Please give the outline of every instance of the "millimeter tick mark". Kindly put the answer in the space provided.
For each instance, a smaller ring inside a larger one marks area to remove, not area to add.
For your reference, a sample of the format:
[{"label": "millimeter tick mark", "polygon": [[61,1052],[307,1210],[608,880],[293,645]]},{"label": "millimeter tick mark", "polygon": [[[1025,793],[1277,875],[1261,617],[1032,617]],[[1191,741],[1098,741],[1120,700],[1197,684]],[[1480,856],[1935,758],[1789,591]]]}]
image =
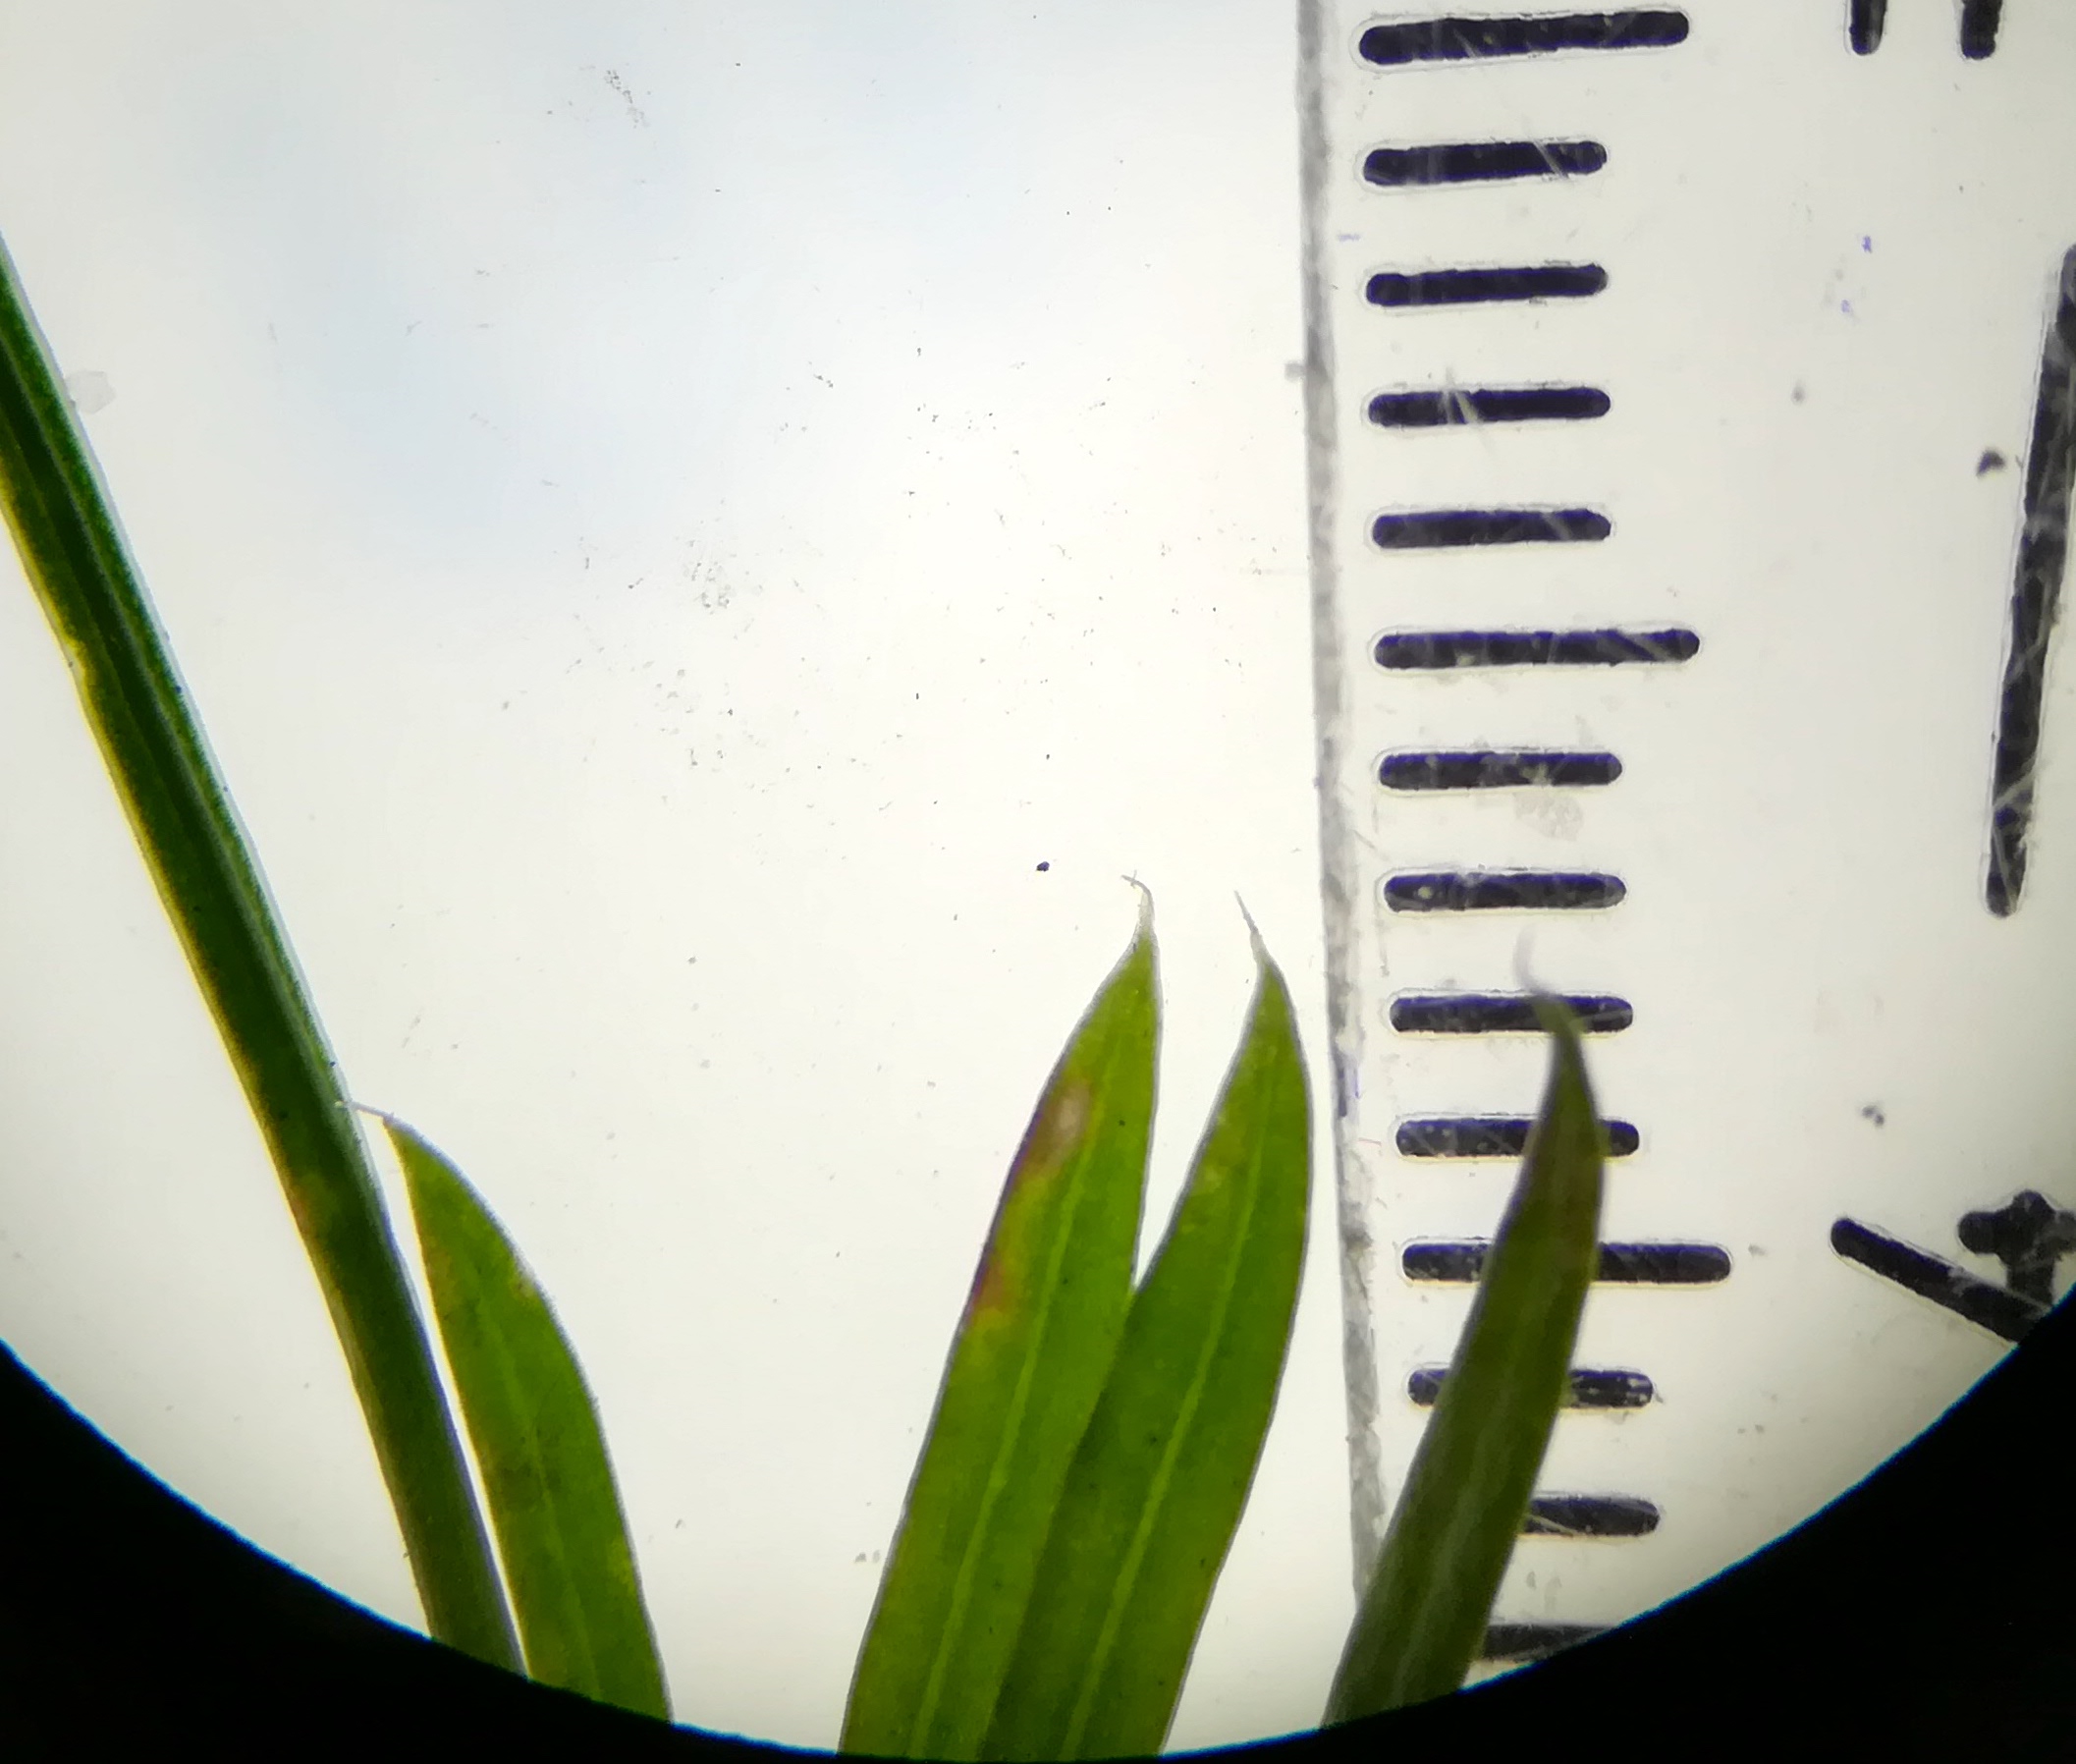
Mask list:
[{"label": "millimeter tick mark", "polygon": [[1677,628],[1653,632],[1633,632],[1614,629],[1552,632],[1514,631],[1426,632],[1389,634],[1378,638],[1373,654],[1380,668],[1396,671],[1541,665],[1581,666],[1684,662],[1698,653],[1700,645],[1697,634]]},{"label": "millimeter tick mark", "polygon": [[1962,55],[1969,59],[1983,59],[1994,53],[2000,20],[2001,0],[1964,0],[1960,23],[1960,46]]},{"label": "millimeter tick mark", "polygon": [[[1403,1157],[1430,1159],[1477,1160],[1498,1158],[1516,1159],[1525,1154],[1534,1125],[1529,1117],[1509,1116],[1408,1118],[1396,1127],[1394,1146]],[[1628,1157],[1637,1151],[1641,1140],[1635,1125],[1623,1120],[1602,1120],[1610,1158]]]},{"label": "millimeter tick mark", "polygon": [[1444,18],[1370,28],[1360,38],[1359,54],[1377,66],[1467,61],[1576,50],[1604,50],[1671,46],[1685,41],[1689,28],[1686,14],[1673,10],[1639,10],[1611,13],[1475,18]]},{"label": "millimeter tick mark", "polygon": [[[1966,59],[1985,59],[1994,53],[2003,0],[1963,0],[1959,24],[1959,48]],[[1871,55],[1881,46],[1885,28],[1888,0],[1848,0],[1847,37],[1854,54]]]},{"label": "millimeter tick mark", "polygon": [[1606,414],[1612,405],[1608,394],[1594,387],[1547,387],[1453,389],[1440,388],[1380,393],[1369,401],[1368,419],[1379,426],[1393,428],[1429,428],[1538,420],[1589,420]]},{"label": "millimeter tick mark", "polygon": [[1386,878],[1383,891],[1386,906],[1393,911],[1426,913],[1494,910],[1604,910],[1617,906],[1625,897],[1625,886],[1616,876],[1594,872],[1515,871],[1451,871],[1397,873]]},{"label": "millimeter tick mark", "polygon": [[1377,547],[1387,550],[1449,549],[1522,543],[1591,543],[1607,539],[1613,528],[1608,517],[1593,509],[1535,509],[1431,510],[1376,516],[1370,534]]},{"label": "millimeter tick mark", "polygon": [[1604,291],[1608,280],[1606,269],[1594,264],[1549,264],[1541,265],[1443,269],[1421,272],[1381,272],[1371,277],[1366,287],[1366,299],[1378,306],[1396,309],[1547,300],[1588,298]]},{"label": "millimeter tick mark", "polygon": [[[1569,1373],[1568,1389],[1562,1400],[1564,1407],[1625,1411],[1645,1407],[1655,1399],[1655,1388],[1649,1376],[1636,1370],[1572,1367]],[[1408,1376],[1407,1395],[1417,1406],[1432,1407],[1437,1403],[1448,1369],[1444,1365],[1417,1368]]]},{"label": "millimeter tick mark", "polygon": [[1423,187],[1592,174],[1604,168],[1608,150],[1593,140],[1525,140],[1433,144],[1407,148],[1376,148],[1365,157],[1364,177],[1370,184],[1390,188]]},{"label": "millimeter tick mark", "polygon": [[2049,1307],[2025,1295],[1985,1281],[1954,1264],[1855,1220],[1843,1217],[1835,1220],[1830,1233],[1831,1247],[1839,1255],[2010,1342],[2019,1341]]},{"label": "millimeter tick mark", "polygon": [[1525,787],[1586,787],[1610,785],[1622,774],[1619,760],[1613,753],[1512,749],[1481,749],[1455,752],[1422,751],[1388,754],[1380,763],[1379,776],[1384,788],[1403,792],[1448,791]]},{"label": "millimeter tick mark", "polygon": [[[1732,1268],[1728,1253],[1715,1244],[1692,1242],[1601,1243],[1595,1280],[1612,1284],[1666,1286],[1713,1285],[1727,1279]],[[1456,1284],[1474,1284],[1482,1274],[1491,1243],[1481,1239],[1411,1242],[1401,1252],[1401,1270],[1410,1281]]]},{"label": "millimeter tick mark", "polygon": [[[1399,1033],[1442,1034],[1540,1033],[1542,1028],[1529,994],[1455,993],[1402,995],[1392,1002],[1388,1013],[1392,1028]],[[1576,1019],[1582,1034],[1616,1033],[1632,1026],[1634,1007],[1621,997],[1565,995],[1561,1000]]]}]

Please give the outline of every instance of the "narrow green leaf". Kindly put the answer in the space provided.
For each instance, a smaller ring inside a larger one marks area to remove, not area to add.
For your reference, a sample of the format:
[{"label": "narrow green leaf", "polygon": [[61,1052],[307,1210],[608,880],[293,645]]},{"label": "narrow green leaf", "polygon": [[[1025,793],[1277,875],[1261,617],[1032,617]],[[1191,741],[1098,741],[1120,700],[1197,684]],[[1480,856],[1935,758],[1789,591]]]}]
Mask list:
[{"label": "narrow green leaf", "polygon": [[0,248],[0,502],[27,577],[72,671],[83,712],[268,1149],[336,1329],[397,1516],[431,1634],[484,1660],[518,1670],[519,1652],[455,1431],[388,1219],[321,1029],[119,529],[111,507],[3,245]]},{"label": "narrow green leaf", "polygon": [[977,1758],[1062,1486],[1110,1366],[1129,1303],[1153,1109],[1158,1027],[1156,955],[1147,896],[1133,943],[1100,990],[1053,1071],[1012,1163],[966,1303],[856,1669],[841,1741],[844,1751],[954,1760]]},{"label": "narrow green leaf", "polygon": [[1496,1593],[1520,1530],[1568,1379],[1579,1319],[1596,1265],[1605,1144],[1574,1020],[1560,1001],[1539,995],[1534,1008],[1553,1044],[1550,1079],[1524,1163],[1488,1259],[1442,1394],[1416,1453],[1332,1688],[1325,1719],[1337,1723],[1448,1694],[1459,1687],[1479,1649]]},{"label": "narrow green leaf", "polygon": [[595,1406],[578,1364],[544,1296],[490,1212],[453,1164],[404,1123],[383,1117],[406,1176],[435,1315],[482,1478],[531,1678],[666,1721],[669,1711],[659,1659]]},{"label": "narrow green leaf", "polygon": [[1255,1475],[1288,1347],[1305,1245],[1310,1154],[1306,1078],[1287,989],[1257,936],[1258,986],[1249,1020],[1164,1242],[1132,1305],[1116,1360],[1066,1482],[982,1755],[991,1759],[1060,1760],[1155,1754],[1165,1741],[1194,1644]]}]

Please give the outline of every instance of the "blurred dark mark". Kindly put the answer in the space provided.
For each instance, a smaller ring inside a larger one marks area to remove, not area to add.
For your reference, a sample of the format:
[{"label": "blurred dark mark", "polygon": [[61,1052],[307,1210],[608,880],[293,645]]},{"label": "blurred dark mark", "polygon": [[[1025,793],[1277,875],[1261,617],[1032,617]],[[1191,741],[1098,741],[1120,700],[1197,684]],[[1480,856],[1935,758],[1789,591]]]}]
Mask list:
[{"label": "blurred dark mark", "polygon": [[1494,1623],[1488,1626],[1480,1657],[1483,1661],[1513,1663],[1535,1660],[1605,1632],[1605,1626],[1588,1625],[1514,1623]]},{"label": "blurred dark mark", "polygon": [[1958,1223],[1957,1236],[1964,1248],[1974,1253],[1993,1255],[2004,1264],[2007,1289],[2046,1307],[2053,1303],[2052,1281],[2060,1259],[2076,1250],[2076,1214],[2062,1209],[2036,1190],[2021,1191],[2001,1208],[1965,1213]]},{"label": "blurred dark mark", "polygon": [[1969,59],[1984,59],[1994,53],[2001,11],[2001,0],[1963,0],[1960,24],[1960,47],[1962,55]]},{"label": "blurred dark mark", "polygon": [[[1959,25],[1959,49],[1964,58],[1978,60],[1991,56],[1995,49],[2001,11],[2001,0],[1962,0]],[[1856,55],[1870,55],[1881,46],[1885,32],[1887,8],[1886,0],[1849,0],[1847,32],[1850,47]]]},{"label": "blurred dark mark", "polygon": [[1993,914],[2006,917],[2018,908],[2027,862],[2026,841],[2033,802],[2033,775],[2040,744],[2048,640],[2056,618],[2065,567],[2072,474],[2076,474],[2076,248],[2062,262],[2057,305],[2044,343],[2031,449],[2027,461],[2022,524],[2010,616],[2011,624],[1993,768],[1993,821],[1985,901]]},{"label": "blurred dark mark", "polygon": [[1994,449],[1987,449],[1981,454],[1976,467],[1976,474],[1980,476],[2006,469],[2008,463],[2005,457],[2000,451]]},{"label": "blurred dark mark", "polygon": [[2048,1309],[2036,1301],[1981,1279],[1951,1263],[1914,1247],[1849,1218],[1839,1218],[1830,1229],[1831,1245],[1838,1255],[1938,1304],[2010,1342],[2019,1341]]}]

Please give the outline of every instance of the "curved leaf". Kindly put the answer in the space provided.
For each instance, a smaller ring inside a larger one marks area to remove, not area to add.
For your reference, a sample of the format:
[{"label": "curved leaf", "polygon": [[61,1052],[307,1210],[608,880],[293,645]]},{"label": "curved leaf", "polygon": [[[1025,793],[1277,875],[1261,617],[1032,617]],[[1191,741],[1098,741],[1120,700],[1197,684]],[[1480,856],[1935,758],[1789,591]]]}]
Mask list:
[{"label": "curved leaf", "polygon": [[1231,1544],[1258,1463],[1289,1344],[1305,1245],[1310,1156],[1308,1087],[1285,983],[1256,935],[1258,984],[1250,1018],[1163,1245],[1133,1302],[1117,1358],[1066,1483],[983,1752],[985,1758],[1048,1760],[1151,1755],[1163,1745],[1217,1577]]},{"label": "curved leaf", "polygon": [[436,1318],[482,1479],[531,1678],[666,1721],[670,1713],[652,1630],[642,1599],[619,1495],[590,1393],[551,1307],[491,1214],[454,1165],[408,1126],[383,1118],[405,1173]]},{"label": "curved leaf", "polygon": [[1568,1378],[1579,1319],[1596,1265],[1605,1143],[1572,1014],[1555,998],[1536,997],[1537,1018],[1553,1040],[1551,1076],[1524,1162],[1487,1262],[1447,1379],[1414,1458],[1332,1688],[1325,1719],[1337,1723],[1447,1694],[1459,1687],[1480,1647],[1496,1592],[1519,1532]]},{"label": "curved leaf", "polygon": [[517,1670],[519,1657],[452,1418],[365,1149],[355,1128],[325,1038],[97,473],[3,245],[0,248],[0,503],[27,574],[73,674],[82,710],[268,1150],[338,1336],[398,1520],[431,1634],[481,1659]]},{"label": "curved leaf", "polygon": [[1158,1027],[1156,957],[1147,896],[1133,942],[1097,995],[1053,1071],[1012,1163],[966,1303],[856,1669],[840,1745],[844,1751],[954,1760],[977,1758],[1064,1481],[1112,1361],[1129,1303],[1153,1110]]}]

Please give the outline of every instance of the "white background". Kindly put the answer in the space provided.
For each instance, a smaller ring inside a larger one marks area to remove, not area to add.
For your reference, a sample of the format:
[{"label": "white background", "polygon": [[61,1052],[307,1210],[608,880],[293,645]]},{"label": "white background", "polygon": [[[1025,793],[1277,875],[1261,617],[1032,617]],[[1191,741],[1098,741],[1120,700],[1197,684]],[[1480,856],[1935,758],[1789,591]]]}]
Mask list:
[{"label": "white background", "polygon": [[[1132,929],[1131,872],[1155,893],[1168,1007],[1150,1226],[1159,1226],[1238,1030],[1251,979],[1238,890],[1290,977],[1322,1102],[1324,1020],[1304,526],[1294,29],[1282,3],[738,4],[21,5],[0,4],[0,236],[78,396],[144,572],[357,1098],[412,1121],[481,1186],[551,1294],[599,1395],[681,1721],[800,1744],[833,1744],[857,1641],[998,1184],[1053,1057]],[[415,1600],[343,1366],[274,1181],[86,737],[56,650],[10,558],[0,575],[0,1337],[128,1451],[246,1536],[382,1613],[415,1624]],[[1240,1740],[1315,1722],[1350,1611],[1347,1503],[1327,1148],[1319,1144],[1315,1245],[1281,1412],[1177,1720],[1177,1745]]]}]

